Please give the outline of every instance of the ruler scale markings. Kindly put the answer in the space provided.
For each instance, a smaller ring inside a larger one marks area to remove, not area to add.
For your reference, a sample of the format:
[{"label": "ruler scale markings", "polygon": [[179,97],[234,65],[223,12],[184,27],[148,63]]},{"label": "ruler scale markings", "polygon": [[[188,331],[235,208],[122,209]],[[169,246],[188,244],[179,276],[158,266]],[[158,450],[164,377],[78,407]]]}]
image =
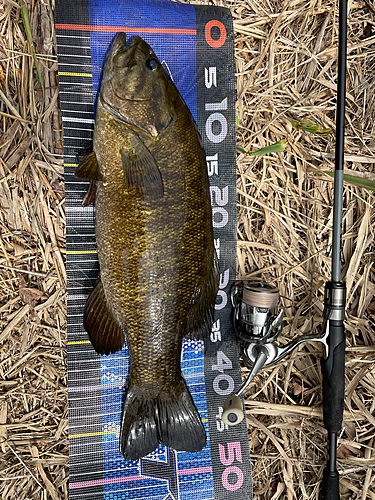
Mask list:
[{"label": "ruler scale markings", "polygon": [[[64,34],[57,30],[57,38],[59,57],[59,72],[60,98],[63,112],[65,180],[67,196],[81,187],[82,192],[88,183],[82,182],[69,173],[68,158],[73,158],[72,167],[77,163],[76,155],[83,146],[82,141],[86,142],[92,140],[94,120],[86,118],[93,115],[93,104],[91,74],[90,36],[82,36],[82,32],[76,36],[72,47],[71,36],[64,38]],[[76,409],[72,408],[73,402],[69,397],[69,424],[70,428],[84,424],[79,429],[89,430],[94,436],[96,431],[102,430],[101,417],[101,393],[101,386],[98,382],[94,388],[91,383],[96,380],[100,381],[100,373],[98,360],[82,359],[87,357],[86,353],[80,351],[80,359],[70,355],[68,359],[70,382],[74,385],[78,383],[85,394],[85,398],[80,398],[80,406]],[[99,450],[102,446],[101,439],[89,437],[82,440],[78,438],[75,443],[69,443],[77,452],[79,459],[72,463],[70,473],[72,482],[80,481],[83,469],[93,468],[89,463],[93,448]],[[75,219],[75,210],[67,202],[66,213],[68,230],[67,235],[67,254],[75,239],[80,235],[72,233],[72,223]],[[76,294],[82,294],[82,286],[73,285],[74,282],[83,283],[82,277],[78,279],[74,270],[68,273],[68,292],[70,297]],[[78,325],[73,315],[68,312],[68,338],[76,338],[75,330],[79,326],[83,331],[83,324]],[[80,228],[81,238],[94,237],[92,230],[88,224],[92,221],[93,210],[85,211],[91,214],[85,228]],[[91,489],[90,498],[102,498],[103,491],[100,487]],[[79,61],[81,72],[75,72],[71,60]],[[82,494],[77,490],[74,496],[74,491],[70,491],[70,498],[83,498]],[[87,362],[91,368],[87,374],[94,375],[87,378],[82,370],[83,366],[87,369]],[[90,424],[86,418],[89,413],[94,414]],[[70,304],[74,303],[73,307],[77,307],[76,299],[70,300]],[[84,273],[90,274],[90,270],[85,267]],[[68,107],[70,112],[65,113]],[[90,388],[84,385],[91,384]],[[99,476],[102,475],[102,466]]]}]

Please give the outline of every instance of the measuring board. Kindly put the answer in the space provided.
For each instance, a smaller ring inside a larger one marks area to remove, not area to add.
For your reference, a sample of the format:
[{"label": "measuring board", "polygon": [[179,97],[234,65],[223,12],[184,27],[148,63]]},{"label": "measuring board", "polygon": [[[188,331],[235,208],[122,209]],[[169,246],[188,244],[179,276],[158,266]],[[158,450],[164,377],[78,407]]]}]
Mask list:
[{"label": "measuring board", "polygon": [[[241,379],[237,342],[230,323],[230,287],[236,275],[236,200],[234,34],[229,10],[220,7],[182,4],[163,0],[56,0],[56,30],[58,57],[60,98],[63,117],[67,231],[69,438],[70,460],[70,499],[189,500],[193,499],[248,500],[252,499],[252,481],[246,421],[235,427],[227,427],[221,420],[222,407],[227,396],[239,387]],[[215,307],[215,320],[210,338],[204,341],[184,339],[181,357],[182,373],[202,418],[207,434],[207,445],[201,452],[192,454],[161,447],[138,461],[126,461],[118,451],[118,446],[122,404],[126,390],[129,371],[129,355],[126,343],[121,351],[108,356],[99,356],[94,350],[83,327],[84,306],[97,278],[99,270],[94,230],[95,206],[82,207],[82,201],[89,183],[74,176],[78,154],[92,141],[97,99],[106,53],[119,31],[126,31],[128,41],[138,34],[151,45],[156,55],[168,68],[175,83],[197,122],[205,147],[213,213],[214,238],[220,266],[220,285]]]}]

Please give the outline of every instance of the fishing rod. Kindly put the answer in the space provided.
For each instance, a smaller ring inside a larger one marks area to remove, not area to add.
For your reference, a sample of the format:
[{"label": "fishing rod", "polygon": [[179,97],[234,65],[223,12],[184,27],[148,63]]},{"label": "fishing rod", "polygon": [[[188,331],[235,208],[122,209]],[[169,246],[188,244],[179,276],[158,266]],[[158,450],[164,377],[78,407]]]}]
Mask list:
[{"label": "fishing rod", "polygon": [[283,309],[278,310],[279,294],[277,288],[264,283],[254,282],[236,282],[231,288],[231,299],[233,307],[232,318],[233,327],[240,340],[240,348],[245,364],[250,370],[248,377],[237,392],[225,400],[222,416],[223,421],[229,425],[236,425],[244,419],[243,405],[240,397],[259,371],[280,361],[293,351],[297,346],[305,342],[319,342],[323,344],[324,350],[321,365],[323,380],[322,388],[323,394],[323,411],[324,425],[328,433],[328,461],[323,473],[321,500],[340,500],[339,475],[336,466],[337,436],[342,427],[345,386],[345,336],[344,323],[346,296],[346,285],[341,280],[341,248],[343,197],[344,133],[345,117],[347,28],[347,0],[339,0],[339,29],[336,132],[333,220],[332,249],[332,270],[331,281],[326,282],[324,304],[324,322],[319,334],[303,335],[294,339],[288,345],[279,346],[276,341],[281,332],[284,313]]},{"label": "fishing rod", "polygon": [[328,432],[328,461],[323,473],[322,492],[322,500],[336,500],[340,499],[339,486],[339,476],[336,466],[337,436],[342,427],[344,394],[345,394],[345,334],[344,325],[346,294],[346,285],[341,280],[341,248],[343,197],[343,174],[345,130],[346,69],[347,45],[347,0],[339,0],[339,26],[337,96],[336,131],[333,222],[332,251],[332,274],[331,281],[326,284],[325,297],[325,314],[326,328],[329,332],[328,339],[329,348],[328,357],[322,359],[321,364],[323,379],[323,409],[324,425]]}]

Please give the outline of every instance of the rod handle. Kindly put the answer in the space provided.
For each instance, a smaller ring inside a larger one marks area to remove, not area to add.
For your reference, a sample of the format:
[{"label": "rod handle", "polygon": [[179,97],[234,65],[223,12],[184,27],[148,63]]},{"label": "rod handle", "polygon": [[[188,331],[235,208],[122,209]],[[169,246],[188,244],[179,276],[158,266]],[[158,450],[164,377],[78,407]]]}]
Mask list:
[{"label": "rod handle", "polygon": [[340,500],[339,483],[339,474],[337,470],[331,472],[328,467],[323,470],[323,477],[321,495],[321,500]]},{"label": "rod handle", "polygon": [[323,379],[323,407],[324,425],[329,433],[337,433],[341,430],[343,417],[343,405],[345,393],[345,334],[343,321],[330,321],[329,327],[330,329],[328,341],[329,347],[329,355],[327,359],[322,359],[321,364]]}]

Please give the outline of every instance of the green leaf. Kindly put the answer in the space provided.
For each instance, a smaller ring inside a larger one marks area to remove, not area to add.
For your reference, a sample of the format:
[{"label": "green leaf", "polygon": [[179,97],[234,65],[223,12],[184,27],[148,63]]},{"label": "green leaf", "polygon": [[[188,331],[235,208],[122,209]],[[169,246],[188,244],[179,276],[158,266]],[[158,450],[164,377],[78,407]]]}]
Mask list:
[{"label": "green leaf", "polygon": [[237,151],[246,154],[250,156],[257,156],[264,155],[270,153],[277,152],[281,152],[285,150],[286,148],[286,142],[285,140],[281,140],[269,146],[259,149],[255,151],[251,152],[247,149],[239,146],[236,147]]},{"label": "green leaf", "polygon": [[237,114],[235,118],[236,122],[236,126],[240,125],[239,124],[239,121],[237,116]]},{"label": "green leaf", "polygon": [[248,149],[244,148],[243,148],[240,146],[236,146],[237,151],[244,154],[248,154],[250,153]]},{"label": "green leaf", "polygon": [[[373,191],[375,191],[375,180],[370,179],[355,175],[348,174],[344,174],[343,179],[344,177],[344,181],[352,185],[363,188]],[[328,171],[324,171],[324,174],[325,173],[331,177],[334,178],[334,172]]]},{"label": "green leaf", "polygon": [[33,58],[37,73],[39,81],[41,85],[43,94],[43,101],[44,103],[45,93],[43,81],[38,62],[35,52],[29,19],[27,8],[24,0],[20,0],[21,9],[21,13],[26,33],[27,38],[30,48],[31,54]]},{"label": "green leaf", "polygon": [[291,123],[294,128],[299,129],[310,132],[311,133],[319,135],[326,135],[330,133],[330,128],[321,128],[321,127],[306,119],[304,119],[297,122],[290,120]]}]

